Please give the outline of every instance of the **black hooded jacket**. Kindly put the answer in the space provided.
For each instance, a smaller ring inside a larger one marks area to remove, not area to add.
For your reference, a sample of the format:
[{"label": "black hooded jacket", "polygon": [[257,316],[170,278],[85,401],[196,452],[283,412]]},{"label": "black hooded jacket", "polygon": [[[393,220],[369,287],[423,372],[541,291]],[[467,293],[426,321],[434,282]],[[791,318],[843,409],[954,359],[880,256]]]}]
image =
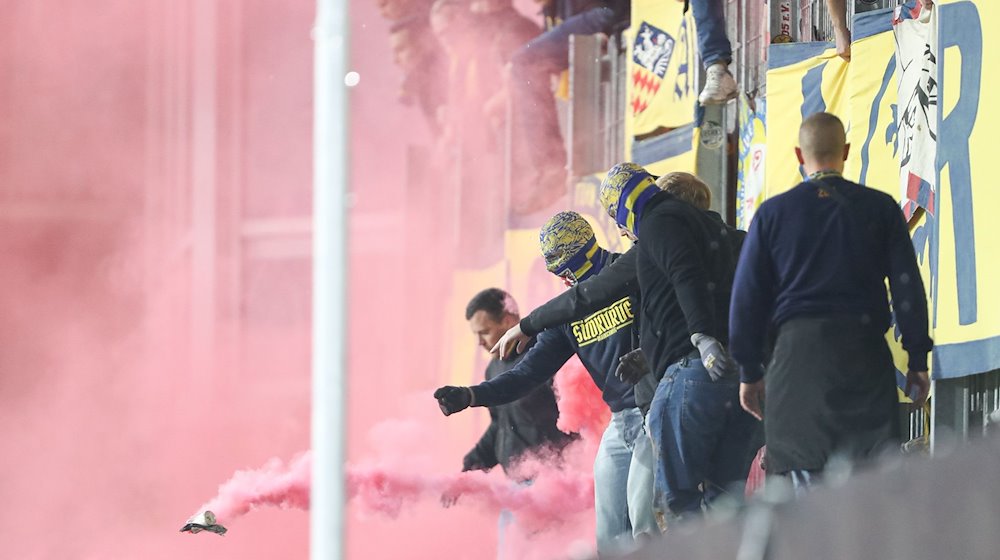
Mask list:
[{"label": "black hooded jacket", "polygon": [[641,319],[641,347],[654,372],[661,376],[669,365],[696,351],[690,340],[691,334],[700,333],[713,337],[725,345],[728,341],[728,315],[736,263],[745,233],[739,231],[739,239],[734,239],[732,234],[736,232],[711,213],[700,210],[666,192],[660,192],[650,199],[639,218],[637,235],[639,239],[636,269],[642,296]]}]

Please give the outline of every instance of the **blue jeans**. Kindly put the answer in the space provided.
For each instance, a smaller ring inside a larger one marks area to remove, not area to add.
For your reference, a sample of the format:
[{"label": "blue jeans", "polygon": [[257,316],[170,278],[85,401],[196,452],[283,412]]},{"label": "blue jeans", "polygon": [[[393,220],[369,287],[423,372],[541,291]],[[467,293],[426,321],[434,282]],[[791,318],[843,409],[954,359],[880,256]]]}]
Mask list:
[{"label": "blue jeans", "polygon": [[724,5],[723,0],[691,0],[690,5],[696,25],[698,49],[705,68],[716,62],[724,62],[728,64],[732,59],[731,45],[727,35]]},{"label": "blue jeans", "polygon": [[554,98],[550,83],[550,76],[568,68],[569,35],[591,35],[602,31],[614,20],[614,12],[608,7],[598,7],[570,17],[557,26],[533,39],[517,50],[511,57],[511,77],[510,81],[513,122],[512,130],[515,162],[529,164],[532,171],[550,167],[561,168],[565,166],[566,156],[559,127]]},{"label": "blue jeans", "polygon": [[499,514],[498,518],[497,539],[497,560],[506,560],[506,548],[505,543],[514,521],[514,516],[512,511],[506,509],[502,509]]},{"label": "blue jeans", "polygon": [[751,433],[755,421],[739,404],[739,382],[737,378],[712,381],[696,352],[668,367],[656,390],[649,413],[649,427],[657,463],[654,475],[654,511],[679,517],[701,514],[703,504],[707,506],[722,493],[729,493],[737,499],[742,498],[749,465],[747,459]]},{"label": "blue jeans", "polygon": [[[598,553],[602,555],[614,552],[619,548],[632,542],[633,524],[646,528],[656,526],[652,511],[651,485],[647,485],[647,492],[642,492],[643,472],[640,464],[633,473],[635,446],[650,445],[643,426],[643,416],[637,407],[613,413],[610,422],[603,435],[594,463],[595,509]],[[633,508],[636,512],[636,519],[630,519],[630,512]],[[630,497],[630,478],[633,493]]]},{"label": "blue jeans", "polygon": [[634,441],[627,485],[627,498],[629,517],[632,527],[632,534],[635,539],[641,535],[655,536],[660,533],[653,511],[653,492],[654,464],[652,443],[645,426],[645,422],[643,417],[642,422],[642,432]]}]

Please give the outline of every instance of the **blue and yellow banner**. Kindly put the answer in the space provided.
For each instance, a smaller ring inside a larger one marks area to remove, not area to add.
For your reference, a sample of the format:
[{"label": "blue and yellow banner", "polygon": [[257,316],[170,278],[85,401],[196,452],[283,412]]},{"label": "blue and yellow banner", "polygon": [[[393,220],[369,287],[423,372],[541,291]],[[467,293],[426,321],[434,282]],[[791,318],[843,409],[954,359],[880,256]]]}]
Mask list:
[{"label": "blue and yellow banner", "polygon": [[792,188],[804,178],[794,152],[797,142],[797,132],[804,118],[816,112],[825,111],[837,115],[849,126],[847,91],[848,64],[836,54],[835,48],[829,43],[788,43],[769,46],[769,67],[767,73],[768,108],[780,108],[767,114],[769,133],[767,141],[764,197],[768,198]]},{"label": "blue and yellow banner", "polygon": [[1000,237],[992,226],[992,210],[1000,207],[1000,189],[996,188],[995,135],[1000,123],[1000,108],[987,92],[996,91],[990,84],[1000,85],[1000,77],[992,70],[1000,67],[1000,36],[985,33],[988,22],[996,22],[1000,14],[1000,4],[991,0],[950,2],[940,6],[938,38],[939,132],[936,162],[938,206],[936,214],[928,219],[930,229],[923,252],[931,266],[932,322],[936,347],[932,360],[938,377],[957,377],[1000,368]]},{"label": "blue and yellow banner", "polygon": [[[1000,275],[1000,237],[990,227],[991,210],[1000,206],[1000,190],[992,187],[996,174],[992,162],[995,131],[1000,123],[1000,107],[986,99],[989,84],[1000,79],[984,69],[1000,68],[1000,38],[984,34],[984,23],[1000,18],[1000,4],[979,0],[955,0],[936,3],[935,21],[921,17],[936,29],[917,29],[918,39],[894,37],[893,21],[901,33],[901,22],[919,15],[913,0],[899,10],[866,13],[855,18],[851,63],[844,63],[827,43],[799,43],[769,47],[768,106],[784,108],[767,114],[766,180],[765,197],[773,196],[797,184],[803,178],[793,151],[802,117],[823,110],[839,115],[845,123],[851,148],[844,176],[893,195],[911,218],[911,232],[928,291],[932,333],[935,343],[931,367],[936,378],[953,378],[1000,369]],[[906,67],[919,63],[930,69],[929,74],[915,81],[903,76],[898,56],[906,58]],[[899,370],[905,370],[905,354],[898,345],[898,332],[889,332]],[[915,137],[933,130],[933,144],[914,147]],[[744,126],[754,118],[744,113],[740,121]],[[907,51],[896,55],[897,43]]]},{"label": "blue and yellow banner", "polygon": [[698,60],[693,15],[683,13],[684,3],[658,0],[634,0],[632,4],[631,25],[625,36],[628,42],[627,59],[627,82],[626,135],[630,138],[647,134],[661,128],[671,129],[692,123],[698,93],[693,70]]},{"label": "blue and yellow banner", "polygon": [[737,193],[736,216],[737,227],[744,230],[748,228],[756,209],[763,200],[765,181],[765,161],[767,149],[766,126],[766,102],[765,98],[749,99],[743,94],[740,99],[738,159],[737,178]]}]

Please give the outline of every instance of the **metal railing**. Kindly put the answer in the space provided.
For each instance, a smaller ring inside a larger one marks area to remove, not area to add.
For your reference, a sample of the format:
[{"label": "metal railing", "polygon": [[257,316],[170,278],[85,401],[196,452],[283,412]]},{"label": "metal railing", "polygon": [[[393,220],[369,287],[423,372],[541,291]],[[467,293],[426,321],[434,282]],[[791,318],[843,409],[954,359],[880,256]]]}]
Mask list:
[{"label": "metal railing", "polygon": [[626,77],[627,71],[626,48],[620,36],[613,36],[606,39],[601,35],[575,35],[570,37],[570,101],[567,111],[565,142],[571,174],[578,177],[606,170],[624,158],[624,130],[626,114]]},{"label": "metal railing", "polygon": [[953,438],[961,440],[973,438],[997,431],[1000,424],[1000,369],[960,378],[935,380],[932,401],[931,434],[935,448]]},{"label": "metal railing", "polygon": [[766,81],[767,59],[767,47],[769,43],[768,23],[769,21],[768,4],[762,0],[744,0],[740,3],[737,17],[739,25],[737,34],[734,35],[734,56],[737,62],[737,75],[742,91],[747,92],[751,98],[764,94]]},{"label": "metal railing", "polygon": [[[804,41],[834,41],[834,31],[832,21],[826,8],[825,0],[800,0],[802,15],[801,20],[803,27],[809,27],[801,30]],[[898,0],[856,0],[852,2],[847,2],[847,26],[851,27],[854,14],[887,8],[893,8],[902,2]]]},{"label": "metal railing", "polygon": [[968,392],[967,408],[970,435],[984,435],[1000,422],[1000,369],[986,373],[972,376],[967,378]]},{"label": "metal railing", "polygon": [[608,169],[625,159],[624,146],[625,124],[627,105],[626,91],[627,77],[627,47],[620,34],[609,38],[605,55],[607,73],[601,84],[605,87],[604,98],[605,102],[604,111],[605,117],[602,130],[604,150],[602,160],[599,165],[600,170]]}]

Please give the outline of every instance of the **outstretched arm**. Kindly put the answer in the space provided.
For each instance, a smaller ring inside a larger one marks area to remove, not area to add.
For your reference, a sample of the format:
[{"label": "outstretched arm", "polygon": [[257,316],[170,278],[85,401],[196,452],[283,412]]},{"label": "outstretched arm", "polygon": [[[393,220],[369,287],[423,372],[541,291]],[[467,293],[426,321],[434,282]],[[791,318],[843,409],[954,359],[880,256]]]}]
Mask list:
[{"label": "outstretched arm", "polygon": [[634,247],[609,264],[597,275],[570,288],[536,309],[522,320],[520,324],[522,332],[531,337],[543,330],[577,320],[596,312],[638,289],[636,266],[637,247]]},{"label": "outstretched arm", "polygon": [[504,358],[512,353],[515,348],[521,352],[529,339],[543,331],[584,317],[600,310],[625,296],[638,291],[637,277],[635,268],[637,249],[633,247],[608,265],[597,275],[568,289],[537,308],[521,320],[519,324],[507,331],[490,352]]},{"label": "outstretched arm", "polygon": [[562,332],[557,330],[548,330],[539,335],[539,340],[515,366],[510,370],[471,388],[474,406],[495,406],[513,402],[525,396],[542,384],[550,380],[576,351]]}]

